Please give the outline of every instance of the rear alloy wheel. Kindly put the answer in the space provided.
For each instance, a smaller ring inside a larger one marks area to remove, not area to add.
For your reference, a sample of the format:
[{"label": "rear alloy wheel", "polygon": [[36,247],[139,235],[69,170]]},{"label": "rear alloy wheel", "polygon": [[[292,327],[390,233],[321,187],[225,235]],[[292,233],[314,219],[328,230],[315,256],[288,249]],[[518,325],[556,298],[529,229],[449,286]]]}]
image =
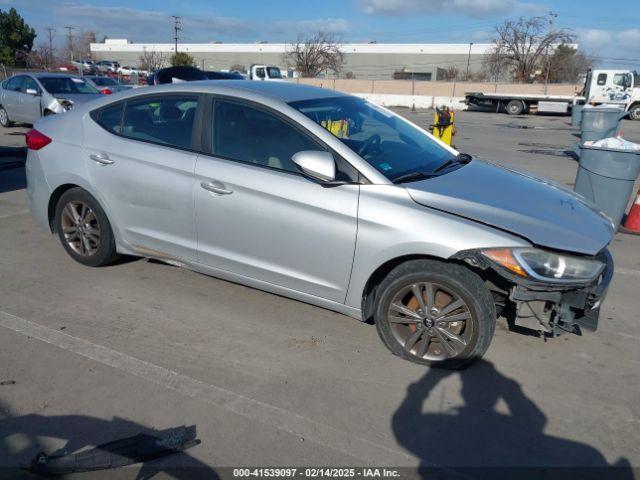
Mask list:
[{"label": "rear alloy wheel", "polygon": [[11,127],[12,123],[9,119],[8,113],[6,111],[3,107],[0,107],[0,125],[5,128]]},{"label": "rear alloy wheel", "polygon": [[640,104],[637,104],[632,107],[629,111],[629,118],[633,120],[640,120]]},{"label": "rear alloy wheel", "polygon": [[507,104],[506,109],[506,110],[509,115],[520,115],[524,110],[524,105],[522,101],[518,100],[512,100]]},{"label": "rear alloy wheel", "polygon": [[91,266],[102,266],[113,262],[117,257],[114,237],[108,220],[103,210],[95,199],[87,192],[79,188],[73,188],[64,193],[59,200],[56,211],[55,226],[60,240],[68,254],[75,260],[84,265]]},{"label": "rear alloy wheel", "polygon": [[377,295],[375,319],[378,331],[383,341],[393,353],[413,362],[447,368],[459,368],[479,358],[486,352],[494,332],[496,315],[492,297],[478,276],[463,266],[428,260],[413,260],[405,263],[393,270],[381,284]]}]

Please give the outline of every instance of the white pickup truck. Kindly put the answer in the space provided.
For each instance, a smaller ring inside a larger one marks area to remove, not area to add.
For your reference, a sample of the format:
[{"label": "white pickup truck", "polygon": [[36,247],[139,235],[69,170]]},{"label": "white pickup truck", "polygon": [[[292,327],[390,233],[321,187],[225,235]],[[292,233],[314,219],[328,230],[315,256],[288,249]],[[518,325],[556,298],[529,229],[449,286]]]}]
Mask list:
[{"label": "white pickup truck", "polygon": [[253,64],[255,65],[250,65],[248,74],[247,78],[250,80],[263,81],[280,81],[283,79],[281,71],[279,67],[271,65],[257,65]]},{"label": "white pickup truck", "polygon": [[600,69],[587,71],[583,89],[578,96],[566,95],[509,94],[474,92],[465,93],[466,104],[493,108],[497,112],[505,111],[509,114],[514,115],[539,112],[568,113],[572,105],[578,102],[588,103],[596,105],[607,104],[622,105],[633,120],[640,120],[640,75],[636,72],[625,70],[609,70]]}]

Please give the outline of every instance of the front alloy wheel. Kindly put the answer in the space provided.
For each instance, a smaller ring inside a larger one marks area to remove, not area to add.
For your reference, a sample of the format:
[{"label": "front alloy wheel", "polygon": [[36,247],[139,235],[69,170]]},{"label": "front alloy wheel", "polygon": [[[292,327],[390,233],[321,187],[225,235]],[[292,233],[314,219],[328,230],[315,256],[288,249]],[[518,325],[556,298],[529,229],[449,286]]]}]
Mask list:
[{"label": "front alloy wheel", "polygon": [[425,259],[407,261],[394,268],[379,285],[375,295],[374,318],[379,335],[387,347],[396,355],[413,362],[445,368],[460,368],[481,357],[489,347],[495,328],[496,314],[493,298],[483,281],[477,274],[460,264]]},{"label": "front alloy wheel", "polygon": [[466,302],[450,289],[431,282],[409,284],[396,294],[388,309],[387,318],[393,335],[407,353],[421,359],[432,361],[441,361],[458,356],[466,347],[471,340],[473,329],[472,314]]}]

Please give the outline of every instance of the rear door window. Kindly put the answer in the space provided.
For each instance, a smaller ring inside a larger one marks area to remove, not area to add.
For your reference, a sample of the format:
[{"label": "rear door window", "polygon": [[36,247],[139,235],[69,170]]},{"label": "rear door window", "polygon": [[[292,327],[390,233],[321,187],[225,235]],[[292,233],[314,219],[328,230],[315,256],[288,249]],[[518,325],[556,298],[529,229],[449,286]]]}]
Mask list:
[{"label": "rear door window", "polygon": [[602,73],[598,75],[597,80],[597,85],[601,86],[606,84],[607,79],[607,75],[606,73]]},{"label": "rear door window", "polygon": [[129,138],[181,148],[188,149],[192,148],[192,140],[195,116],[198,104],[198,97],[194,95],[174,95],[170,96],[156,96],[127,102],[125,108],[120,134]]}]

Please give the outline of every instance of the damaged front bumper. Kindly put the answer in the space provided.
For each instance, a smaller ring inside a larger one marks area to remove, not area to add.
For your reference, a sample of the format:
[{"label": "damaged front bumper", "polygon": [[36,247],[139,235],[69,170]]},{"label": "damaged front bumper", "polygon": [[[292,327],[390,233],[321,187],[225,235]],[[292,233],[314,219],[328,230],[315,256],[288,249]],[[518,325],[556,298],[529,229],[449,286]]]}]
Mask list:
[{"label": "damaged front bumper", "polygon": [[[547,283],[525,279],[489,264],[477,256],[472,257],[477,266],[485,270],[489,269],[507,282],[494,282],[503,285],[501,289],[510,302],[506,302],[503,315],[518,326],[533,329],[555,336],[568,332],[580,334],[582,330],[596,331],[599,320],[601,306],[606,296],[609,285],[613,276],[614,268],[613,258],[608,250],[604,249],[597,257],[604,263],[605,267],[597,279],[588,284],[567,285]],[[465,257],[465,261],[469,262],[470,257]]]},{"label": "damaged front bumper", "polygon": [[534,285],[516,284],[510,291],[509,298],[516,303],[517,309],[516,324],[531,328],[529,320],[532,315],[544,331],[555,336],[565,332],[580,333],[582,329],[590,331],[596,331],[599,320],[601,306],[606,296],[614,271],[614,266],[611,254],[606,249],[603,253],[605,268],[596,281],[588,285],[565,287],[549,286],[543,287]]}]

